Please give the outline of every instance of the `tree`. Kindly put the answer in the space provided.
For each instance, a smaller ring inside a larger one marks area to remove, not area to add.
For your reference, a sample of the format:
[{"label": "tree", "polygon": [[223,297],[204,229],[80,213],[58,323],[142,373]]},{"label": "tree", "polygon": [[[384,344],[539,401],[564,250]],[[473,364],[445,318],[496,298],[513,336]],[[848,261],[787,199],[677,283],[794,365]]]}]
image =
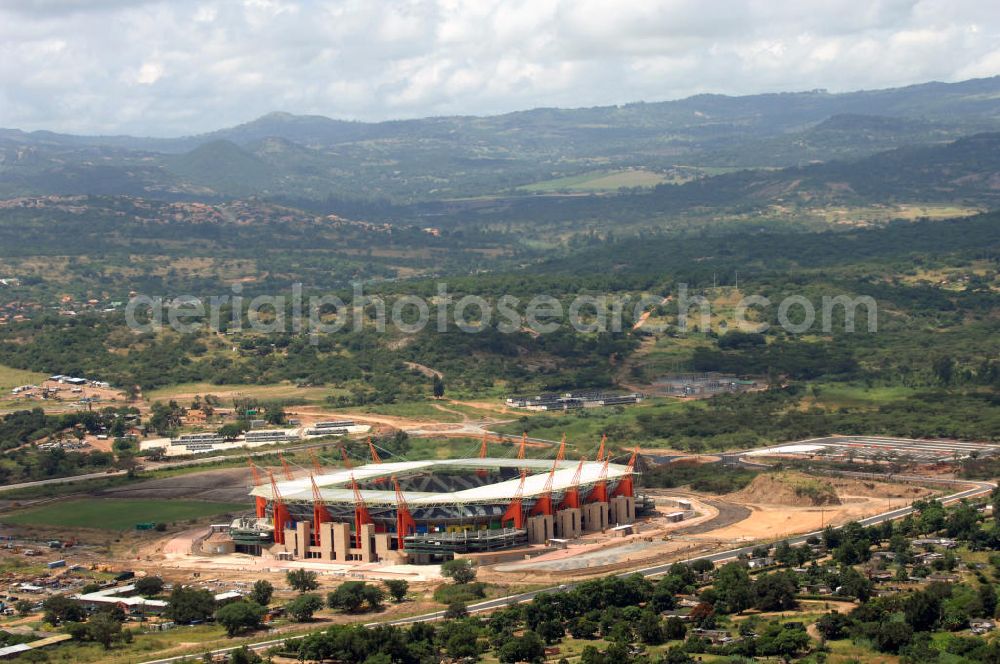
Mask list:
[{"label": "tree", "polygon": [[692,608],[689,614],[689,619],[695,626],[708,629],[713,627],[715,623],[715,611],[712,605],[703,601]]},{"label": "tree", "polygon": [[212,616],[215,608],[214,595],[208,590],[191,587],[175,586],[168,600],[168,604],[165,614],[174,621],[181,624],[189,624],[193,622],[203,621]]},{"label": "tree", "polygon": [[913,630],[907,623],[892,621],[881,625],[877,631],[873,634],[873,644],[878,651],[895,654],[911,642],[913,635]]},{"label": "tree", "polygon": [[662,612],[672,609],[676,604],[675,593],[681,591],[676,585],[668,582],[669,579],[675,579],[678,577],[668,576],[658,582],[654,588],[650,602],[653,609],[657,612]]},{"label": "tree", "polygon": [[757,641],[760,652],[765,655],[779,655],[789,659],[806,648],[809,643],[809,636],[801,624],[797,625],[776,623],[769,623]]},{"label": "tree", "polygon": [[823,543],[827,550],[831,550],[839,546],[842,540],[841,532],[828,525],[824,529],[822,532],[822,537]]},{"label": "tree", "polygon": [[560,620],[553,619],[542,621],[537,628],[537,632],[547,645],[555,644],[560,641],[565,635],[565,628],[563,624]]},{"label": "tree", "polygon": [[442,398],[445,393],[445,385],[442,379],[439,375],[435,374],[433,380],[433,396],[436,398]]},{"label": "tree", "polygon": [[837,593],[844,596],[854,597],[863,602],[868,600],[871,595],[872,589],[872,582],[852,567],[843,567],[840,573],[839,580],[840,591]]},{"label": "tree", "polygon": [[232,637],[242,632],[254,629],[260,625],[267,610],[255,601],[236,601],[223,606],[215,612],[215,620],[225,628],[228,636]]},{"label": "tree", "polygon": [[31,613],[35,605],[31,602],[26,600],[21,599],[14,603],[14,607],[18,614],[22,616],[25,616]]},{"label": "tree", "polygon": [[500,648],[497,654],[499,661],[508,664],[516,662],[540,662],[544,660],[544,644],[538,634],[531,630],[526,630],[522,636],[508,639]]},{"label": "tree", "polygon": [[569,626],[569,631],[573,638],[590,640],[595,638],[600,627],[597,622],[584,617],[580,617],[570,621]]},{"label": "tree", "polygon": [[409,585],[407,581],[402,579],[390,579],[383,581],[390,595],[395,602],[399,603],[404,600],[408,591]]},{"label": "tree", "polygon": [[151,597],[159,594],[163,590],[164,584],[162,578],[155,576],[146,576],[135,581],[134,586],[136,593],[145,597]]},{"label": "tree", "polygon": [[246,646],[242,646],[231,653],[229,661],[229,664],[258,664],[264,660],[261,657],[251,650]]},{"label": "tree", "polygon": [[797,605],[796,597],[797,585],[794,575],[786,572],[777,572],[779,573],[767,574],[759,577],[753,585],[753,607],[763,611],[774,611],[794,609]]},{"label": "tree", "polygon": [[648,610],[643,612],[637,625],[636,630],[638,638],[645,644],[650,645],[660,645],[664,640],[664,632],[658,615]]},{"label": "tree", "polygon": [[273,596],[274,588],[270,582],[264,579],[258,579],[253,585],[249,595],[250,600],[260,605],[266,607],[270,602]]},{"label": "tree", "polygon": [[939,382],[943,385],[948,385],[952,382],[954,371],[954,361],[950,356],[944,355],[935,359],[933,363],[933,371]]},{"label": "tree", "polygon": [[86,617],[86,612],[80,604],[64,595],[52,595],[42,602],[42,608],[44,612],[44,621],[53,625],[58,625],[64,622],[82,622]]},{"label": "tree", "polygon": [[476,577],[476,571],[471,560],[466,559],[454,559],[441,564],[441,572],[443,576],[450,578],[457,584],[464,584],[472,582]]},{"label": "tree", "polygon": [[790,545],[787,540],[782,540],[775,546],[774,557],[777,562],[784,565],[792,565],[796,560],[796,556],[795,552]]},{"label": "tree", "polygon": [[372,585],[365,585],[363,589],[363,596],[365,601],[368,605],[370,610],[374,610],[376,611],[381,609],[385,599],[385,592],[379,587]]},{"label": "tree", "polygon": [[314,613],[323,607],[323,601],[319,595],[309,593],[300,595],[285,606],[287,612],[295,622],[306,622],[312,619]]},{"label": "tree", "polygon": [[682,640],[685,638],[687,629],[682,619],[676,616],[670,616],[665,622],[663,630],[665,640]]},{"label": "tree", "polygon": [[375,586],[370,586],[364,582],[358,581],[349,581],[342,584],[334,591],[327,595],[327,603],[330,608],[337,609],[347,612],[358,612],[364,604],[368,604],[369,609],[374,610],[380,609],[385,596],[383,591]]},{"label": "tree", "polygon": [[675,646],[670,648],[669,648],[661,660],[662,664],[692,664],[695,660],[680,646]]},{"label": "tree", "polygon": [[848,628],[852,625],[853,621],[846,615],[835,610],[820,617],[816,623],[816,628],[825,640],[838,640],[846,637]]},{"label": "tree", "polygon": [[987,583],[981,583],[977,591],[980,604],[982,608],[982,613],[983,617],[993,617],[997,606],[997,597],[993,584]]},{"label": "tree", "polygon": [[714,568],[714,564],[710,560],[704,559],[699,559],[692,562],[690,566],[693,571],[700,573],[706,573],[712,571]]},{"label": "tree", "polygon": [[228,440],[234,439],[242,434],[246,429],[241,423],[227,423],[219,428],[217,432],[218,435]]},{"label": "tree", "polygon": [[597,648],[591,645],[586,645],[581,652],[580,664],[606,664],[606,661],[604,657]]},{"label": "tree", "polygon": [[467,607],[465,603],[460,601],[453,601],[448,606],[444,614],[444,618],[447,620],[454,620],[463,618],[468,615]]},{"label": "tree", "polygon": [[[476,627],[471,621],[459,620],[452,620],[442,624],[437,634],[437,639],[439,643],[443,644],[445,651],[452,659],[456,660],[468,657],[477,658],[480,653],[480,647],[478,641],[478,631]],[[414,641],[411,634],[410,643]]]},{"label": "tree", "polygon": [[105,649],[109,649],[113,643],[122,638],[122,623],[112,617],[110,613],[100,612],[91,617],[87,623],[87,636],[93,641],[102,645]]},{"label": "tree", "polygon": [[720,569],[714,588],[719,599],[716,603],[716,610],[722,613],[739,613],[752,606],[752,584],[746,569],[741,563],[732,562],[725,565]]},{"label": "tree", "polygon": [[978,528],[979,513],[976,508],[964,502],[949,512],[945,522],[945,528],[948,536],[961,539],[970,539],[972,535]]},{"label": "tree", "polygon": [[907,623],[912,627],[913,631],[929,631],[936,625],[941,615],[941,597],[931,592],[924,591],[912,593],[904,602],[904,613]]},{"label": "tree", "polygon": [[289,570],[286,574],[286,580],[292,588],[300,593],[308,592],[317,589],[319,586],[316,573],[314,572],[302,569]]}]

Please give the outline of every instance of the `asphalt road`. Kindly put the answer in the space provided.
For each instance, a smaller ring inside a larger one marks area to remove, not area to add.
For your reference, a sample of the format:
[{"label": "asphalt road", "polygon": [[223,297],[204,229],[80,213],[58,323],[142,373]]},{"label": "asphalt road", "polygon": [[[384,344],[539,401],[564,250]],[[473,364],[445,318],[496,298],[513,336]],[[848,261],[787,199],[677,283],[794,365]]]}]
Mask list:
[{"label": "asphalt road", "polygon": [[[899,475],[888,478],[883,475],[882,480],[893,479],[957,485],[973,485],[973,487],[947,496],[941,499],[945,504],[991,492],[998,485],[988,482],[978,482],[903,475]],[[555,592],[564,592],[575,587],[577,583],[496,598],[467,606],[469,613],[479,613],[529,601],[541,594]],[[708,560],[714,563],[735,559],[742,554],[749,555],[757,545],[748,546],[697,556],[679,561],[688,563],[698,560]],[[444,616],[444,610],[396,620],[367,623],[365,627],[372,627],[380,624],[401,626],[414,623],[441,620]],[[912,507],[907,506],[860,520],[861,525],[869,526],[904,517],[914,511]],[[665,574],[676,561],[621,573],[616,576],[626,577],[636,573],[649,577]],[[254,650],[260,651],[282,643],[305,637],[301,635],[279,638],[247,645]],[[802,545],[811,537],[820,535],[822,531],[815,531],[785,539],[793,546]],[[174,664],[191,659],[190,655],[145,661],[141,664]],[[231,652],[242,646],[236,646],[211,651],[214,656]],[[871,473],[840,473],[848,476],[871,477]]]}]

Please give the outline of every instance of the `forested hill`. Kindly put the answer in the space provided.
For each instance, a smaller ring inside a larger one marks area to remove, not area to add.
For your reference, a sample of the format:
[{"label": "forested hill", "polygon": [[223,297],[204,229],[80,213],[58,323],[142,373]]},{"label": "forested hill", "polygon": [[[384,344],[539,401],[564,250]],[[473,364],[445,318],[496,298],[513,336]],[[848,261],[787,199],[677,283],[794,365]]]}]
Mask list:
[{"label": "forested hill", "polygon": [[897,148],[858,160],[843,160],[777,170],[744,170],[679,184],[662,184],[647,192],[629,192],[611,196],[522,197],[488,201],[480,200],[427,203],[391,210],[372,208],[375,215],[387,214],[415,221],[432,215],[436,224],[471,223],[492,224],[518,222],[535,225],[553,224],[578,229],[589,225],[606,230],[620,224],[644,224],[651,226],[686,215],[700,220],[720,212],[741,213],[772,211],[776,205],[787,210],[821,208],[832,205],[849,206],[920,202],[971,206],[986,209],[1000,208],[1000,133],[982,133],[937,146]]},{"label": "forested hill", "polygon": [[608,242],[568,257],[547,261],[531,268],[540,275],[669,275],[704,286],[719,274],[731,281],[735,269],[747,278],[756,272],[793,272],[797,269],[862,265],[869,261],[887,263],[898,260],[911,264],[922,261],[928,256],[961,256],[969,259],[1000,260],[1000,211],[964,218],[940,221],[895,222],[881,228],[799,233],[760,228],[714,234],[697,234],[684,237],[653,233],[618,241]]},{"label": "forested hill", "polygon": [[506,193],[524,194],[522,187],[591,172],[643,172],[643,178],[623,177],[620,187],[646,186],[657,181],[679,181],[718,174],[718,168],[778,168],[834,159],[855,159],[894,147],[936,144],[976,133],[1000,130],[1000,76],[957,83],[930,83],[901,88],[836,94],[818,91],[743,96],[701,95],[676,101],[571,109],[545,108],[487,117],[444,117],[374,123],[348,122],[322,117],[274,113],[244,124],[202,135],[168,139],[75,136],[46,132],[0,131],[0,196],[63,194],[126,194],[178,198],[246,196],[252,194],[320,200],[332,196],[404,203]]}]

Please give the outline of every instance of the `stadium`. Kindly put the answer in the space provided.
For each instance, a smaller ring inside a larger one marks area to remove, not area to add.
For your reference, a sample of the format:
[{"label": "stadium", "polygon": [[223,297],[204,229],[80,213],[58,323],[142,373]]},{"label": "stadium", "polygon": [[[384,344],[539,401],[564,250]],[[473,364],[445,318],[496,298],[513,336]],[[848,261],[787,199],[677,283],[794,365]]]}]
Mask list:
[{"label": "stadium", "polygon": [[[233,551],[290,560],[339,563],[358,562],[432,563],[452,558],[457,554],[476,555],[565,540],[635,522],[637,504],[634,481],[636,454],[620,465],[603,456],[603,441],[596,461],[564,459],[565,441],[555,459],[525,459],[524,440],[516,458],[487,457],[485,441],[479,457],[455,459],[383,462],[370,444],[372,463],[326,471],[315,460],[312,472],[297,478],[286,464],[282,482],[272,473],[254,468],[255,517],[236,520],[229,530]],[[647,506],[639,499],[639,512]]]}]

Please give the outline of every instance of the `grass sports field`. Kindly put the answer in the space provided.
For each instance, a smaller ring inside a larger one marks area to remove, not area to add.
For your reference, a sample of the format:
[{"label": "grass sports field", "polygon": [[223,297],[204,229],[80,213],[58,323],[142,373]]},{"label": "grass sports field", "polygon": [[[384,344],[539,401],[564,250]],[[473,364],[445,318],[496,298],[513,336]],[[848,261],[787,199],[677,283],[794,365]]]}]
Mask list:
[{"label": "grass sports field", "polygon": [[43,507],[27,509],[0,516],[0,523],[15,525],[32,525],[89,528],[112,530],[131,529],[139,522],[161,522],[170,523],[247,510],[250,504],[238,504],[196,501],[176,501],[105,499],[91,498],[54,503]]}]

